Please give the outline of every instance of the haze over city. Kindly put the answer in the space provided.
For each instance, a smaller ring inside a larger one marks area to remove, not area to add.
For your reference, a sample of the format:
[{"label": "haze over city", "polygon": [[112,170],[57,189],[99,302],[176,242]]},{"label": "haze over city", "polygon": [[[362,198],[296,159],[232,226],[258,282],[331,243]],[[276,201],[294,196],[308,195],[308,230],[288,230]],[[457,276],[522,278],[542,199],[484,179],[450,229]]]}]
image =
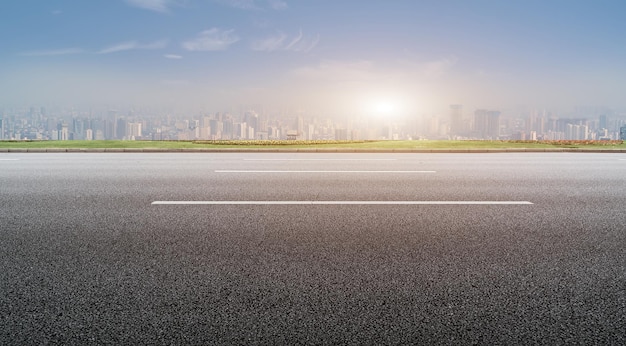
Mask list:
[{"label": "haze over city", "polygon": [[5,1],[0,4],[0,108],[40,106],[100,107],[104,109],[163,108],[190,111],[222,112],[253,104],[257,110],[292,109],[348,116],[371,113],[428,115],[439,112],[449,114],[450,104],[461,104],[470,115],[477,109],[505,110],[521,106],[533,109],[569,109],[584,106],[624,109],[623,87],[626,83],[625,4],[621,1],[305,1],[276,0],[185,0],[39,1]]}]

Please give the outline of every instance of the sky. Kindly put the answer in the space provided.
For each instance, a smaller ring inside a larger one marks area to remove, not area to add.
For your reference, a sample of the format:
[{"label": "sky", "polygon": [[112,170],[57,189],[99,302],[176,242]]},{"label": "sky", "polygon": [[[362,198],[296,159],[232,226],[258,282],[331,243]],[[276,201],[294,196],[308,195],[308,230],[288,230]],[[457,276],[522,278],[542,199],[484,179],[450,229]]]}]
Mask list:
[{"label": "sky", "polygon": [[253,105],[267,109],[287,107],[316,111],[358,114],[362,112],[387,111],[425,113],[448,109],[450,104],[461,104],[466,108],[557,107],[600,106],[626,108],[626,1],[520,0],[172,0],[5,0],[0,2],[0,107],[45,105],[174,107],[218,111],[242,105]]}]

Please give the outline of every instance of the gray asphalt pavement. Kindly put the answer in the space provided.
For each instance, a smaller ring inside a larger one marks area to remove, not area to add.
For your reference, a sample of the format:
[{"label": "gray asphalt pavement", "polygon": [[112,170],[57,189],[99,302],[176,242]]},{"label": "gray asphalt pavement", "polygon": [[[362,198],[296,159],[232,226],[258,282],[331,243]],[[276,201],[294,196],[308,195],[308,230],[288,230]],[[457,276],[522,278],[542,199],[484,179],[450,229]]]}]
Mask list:
[{"label": "gray asphalt pavement", "polygon": [[[626,344],[626,154],[594,153],[385,154],[267,153],[0,153],[0,344],[550,344]],[[340,204],[251,204],[167,205],[154,201],[333,201]],[[529,202],[525,204],[392,204],[344,204],[340,201]]]}]

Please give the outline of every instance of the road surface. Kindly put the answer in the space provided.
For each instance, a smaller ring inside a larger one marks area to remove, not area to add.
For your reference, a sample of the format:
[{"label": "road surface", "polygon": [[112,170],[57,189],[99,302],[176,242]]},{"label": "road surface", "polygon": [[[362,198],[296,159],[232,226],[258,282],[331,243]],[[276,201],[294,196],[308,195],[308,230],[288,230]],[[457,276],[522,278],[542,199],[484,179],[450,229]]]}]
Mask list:
[{"label": "road surface", "polygon": [[0,153],[0,344],[277,344],[626,344],[626,154],[599,153],[431,154],[262,154],[100,153],[29,154]]}]

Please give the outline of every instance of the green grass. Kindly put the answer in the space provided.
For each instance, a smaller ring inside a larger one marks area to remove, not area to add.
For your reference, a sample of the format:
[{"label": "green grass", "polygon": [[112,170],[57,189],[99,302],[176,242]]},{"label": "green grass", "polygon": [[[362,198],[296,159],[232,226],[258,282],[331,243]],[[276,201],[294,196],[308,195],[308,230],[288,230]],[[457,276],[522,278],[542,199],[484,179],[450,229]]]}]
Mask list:
[{"label": "green grass", "polygon": [[350,149],[385,150],[394,149],[439,150],[454,149],[458,150],[473,149],[531,149],[554,148],[605,149],[626,149],[626,143],[615,143],[608,145],[598,141],[581,142],[571,141],[563,141],[554,143],[522,141],[483,141],[479,140],[465,141],[432,140],[398,141],[373,141],[351,142],[332,141],[328,143],[320,143],[308,144],[300,142],[296,144],[291,144],[287,141],[274,141],[270,144],[260,141],[221,141],[217,144],[211,143],[196,143],[192,141],[131,141],[108,140],[104,141],[0,141],[0,148],[28,149],[32,148],[43,149],[53,148],[64,149],[98,149],[107,148],[130,149],[180,149],[193,148],[222,149],[278,148],[287,149],[320,148],[325,149]]}]

